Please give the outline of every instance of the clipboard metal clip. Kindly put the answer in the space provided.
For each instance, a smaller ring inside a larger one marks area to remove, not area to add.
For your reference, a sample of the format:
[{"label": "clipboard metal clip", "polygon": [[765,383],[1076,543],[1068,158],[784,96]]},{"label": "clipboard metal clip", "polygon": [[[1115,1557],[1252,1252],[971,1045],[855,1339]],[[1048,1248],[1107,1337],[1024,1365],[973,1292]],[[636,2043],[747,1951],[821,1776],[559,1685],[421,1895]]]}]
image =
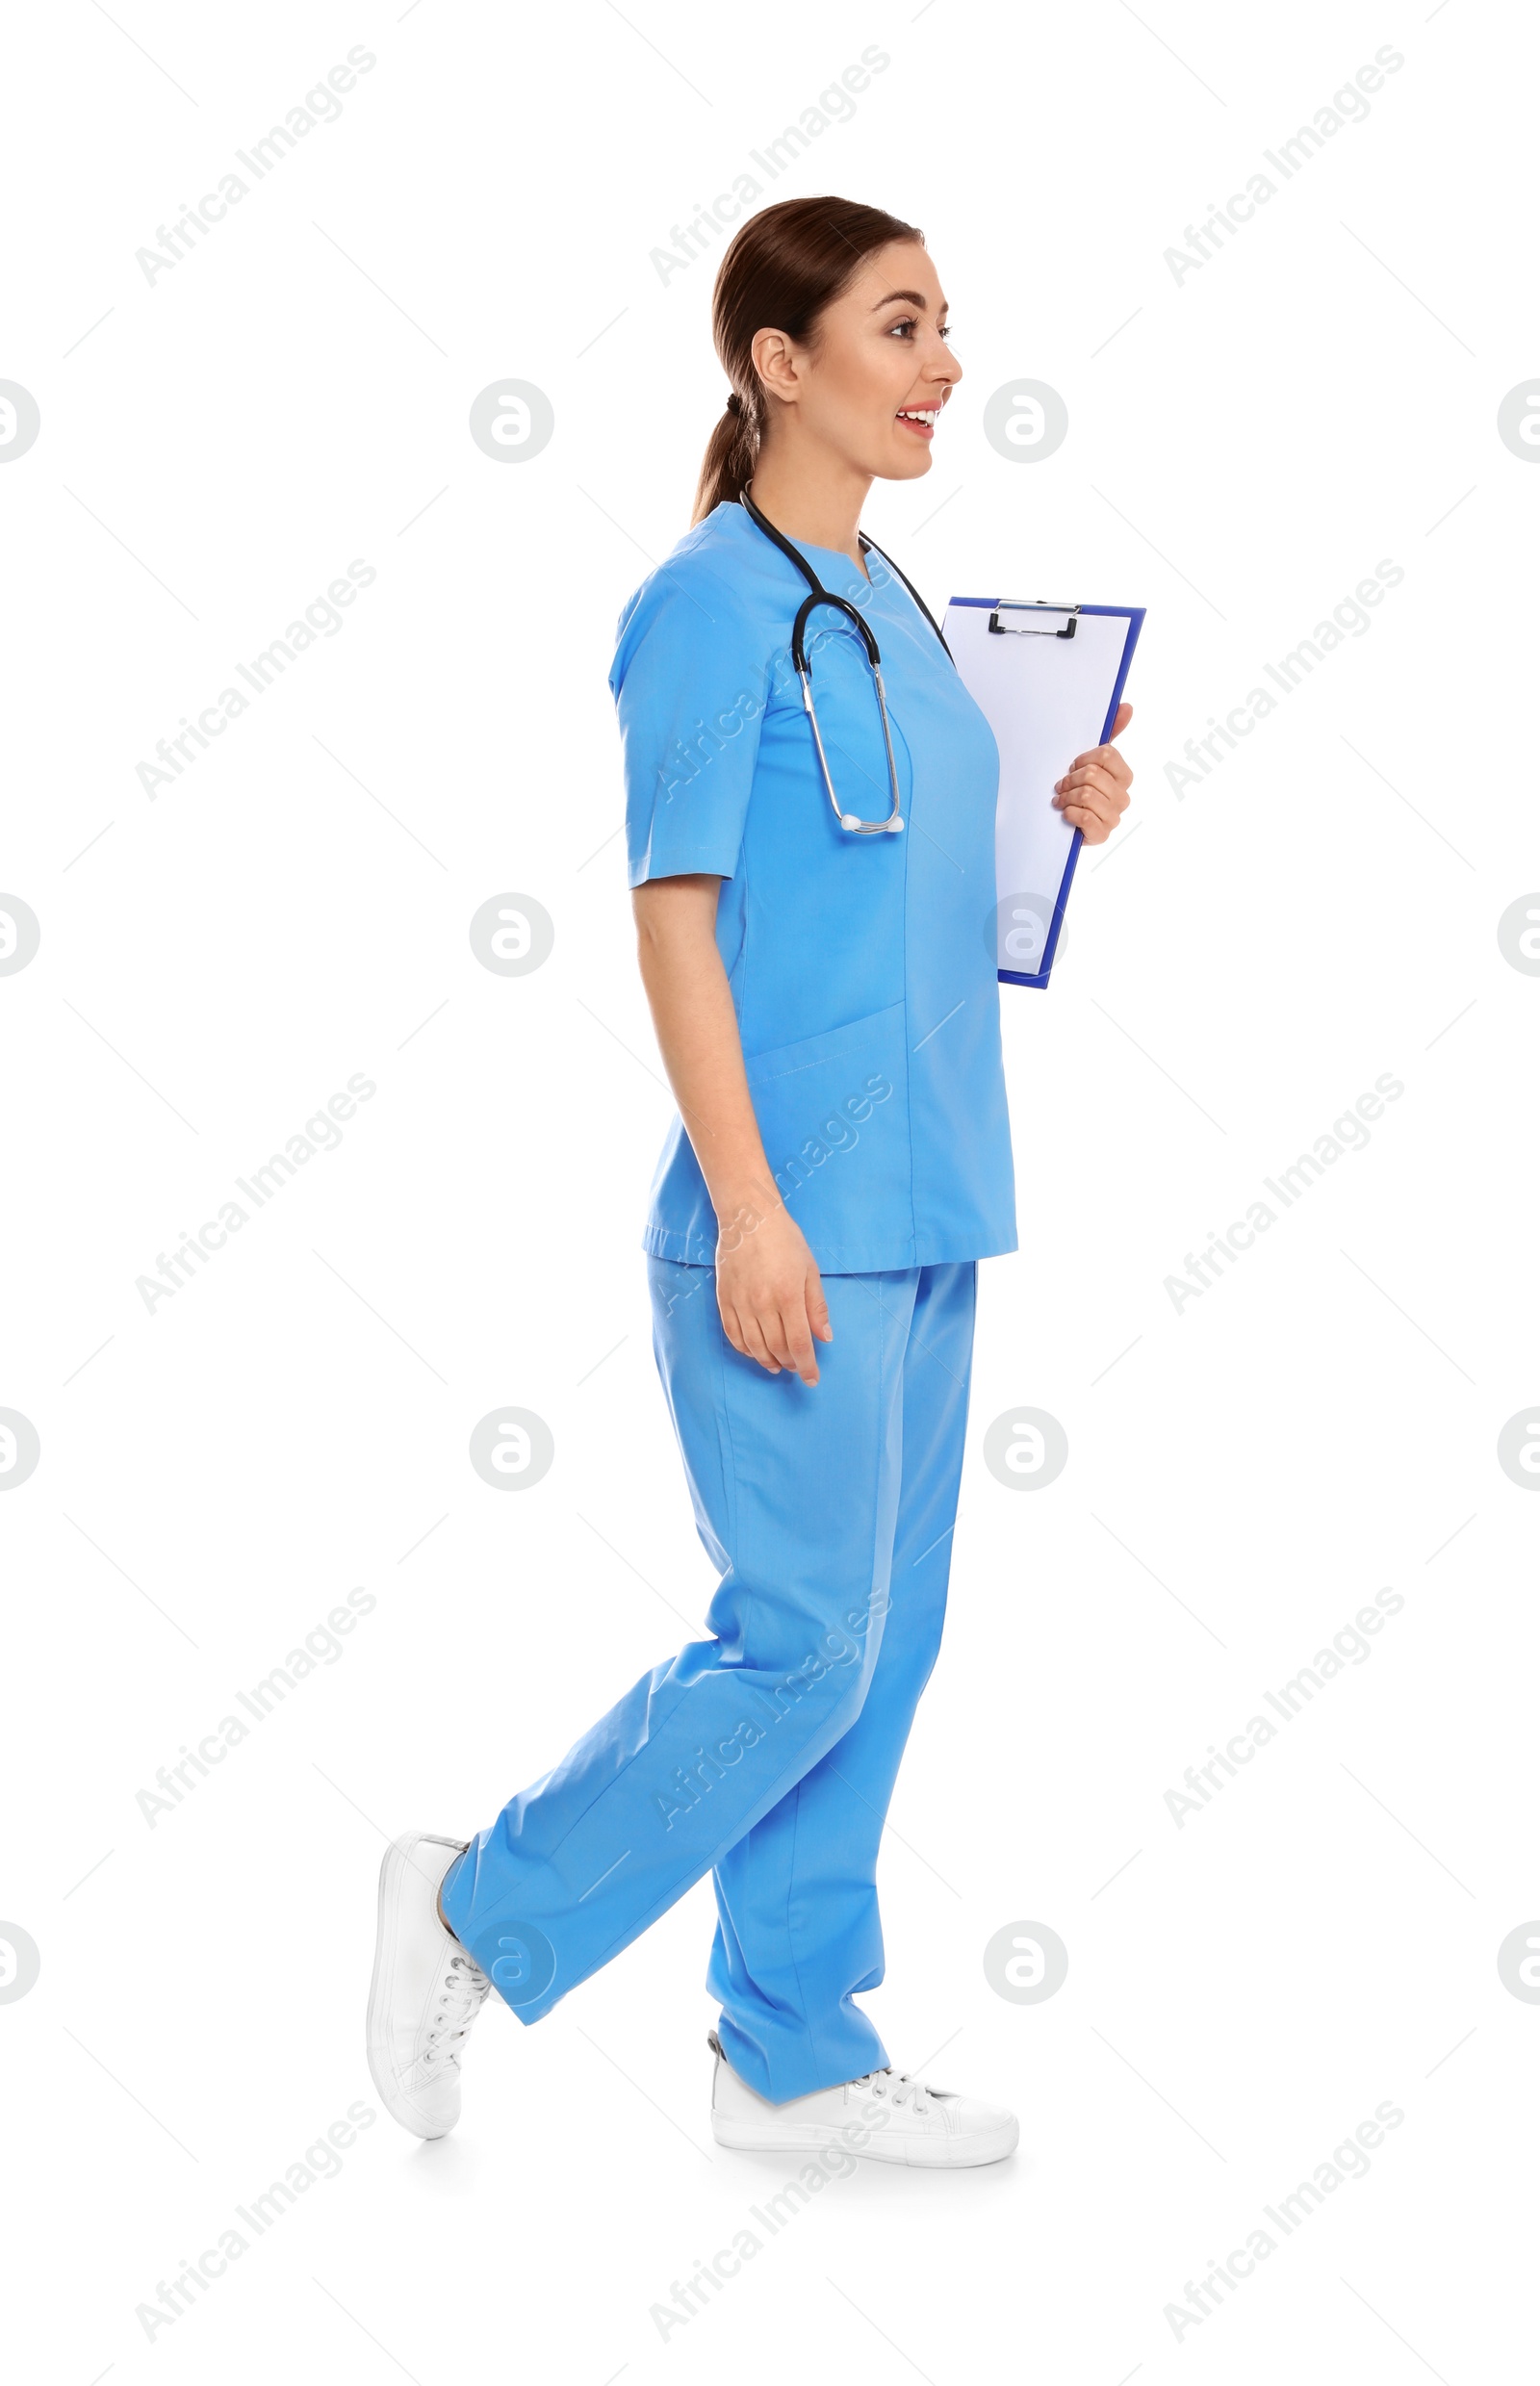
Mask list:
[{"label": "clipboard metal clip", "polygon": [[[1027,634],[1049,635],[1064,639],[1074,638],[1080,608],[1079,604],[1052,604],[1044,601],[1000,601],[989,615],[988,629],[991,634]],[[1063,629],[1025,620],[1002,620],[1002,614],[1025,614],[1031,612],[1046,612],[1066,617]]]}]

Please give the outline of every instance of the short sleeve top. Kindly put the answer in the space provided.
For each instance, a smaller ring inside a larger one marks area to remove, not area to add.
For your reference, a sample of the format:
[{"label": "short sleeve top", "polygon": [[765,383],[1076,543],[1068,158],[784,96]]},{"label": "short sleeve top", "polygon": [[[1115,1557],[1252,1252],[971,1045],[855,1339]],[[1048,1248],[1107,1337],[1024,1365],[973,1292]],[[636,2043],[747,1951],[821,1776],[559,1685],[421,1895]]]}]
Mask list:
[{"label": "short sleeve top", "polygon": [[[992,731],[915,601],[875,552],[867,556],[870,582],[844,553],[795,541],[826,588],[857,605],[879,642],[904,830],[863,836],[841,829],[826,791],[790,652],[791,627],[808,583],[738,503],[726,500],[684,537],[623,608],[610,680],[623,743],[629,885],[688,872],[721,876],[716,926],[767,1163],[823,1273],[865,1272],[985,1257],[1016,1249],[1014,1168],[1002,1056],[996,966],[994,823],[999,761]],[[816,609],[806,630],[819,727],[840,806],[871,821],[890,810],[888,767],[871,673],[855,628],[830,608]],[[656,1167],[642,1244],[653,1255],[703,1266],[714,1262],[719,1225],[683,1123],[676,1116]]]}]

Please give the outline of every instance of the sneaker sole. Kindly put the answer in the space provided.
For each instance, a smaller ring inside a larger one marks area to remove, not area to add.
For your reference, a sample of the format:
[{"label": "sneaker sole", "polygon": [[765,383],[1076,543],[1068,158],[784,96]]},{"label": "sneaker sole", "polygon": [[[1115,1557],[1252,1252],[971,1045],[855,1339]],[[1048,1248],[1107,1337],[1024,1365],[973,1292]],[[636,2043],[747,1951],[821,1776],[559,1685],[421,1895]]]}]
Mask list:
[{"label": "sneaker sole", "polygon": [[[381,1863],[377,1898],[376,1949],[366,2017],[366,2051],[370,2074],[385,2107],[396,2120],[418,2138],[429,2140],[448,2134],[448,2129],[425,2126],[425,2117],[400,2089],[395,2074],[388,2023],[391,2002],[388,1988],[396,1960],[400,1894],[410,1858],[398,1841],[388,1848]],[[412,1834],[413,1847],[432,1838],[432,1834]]]},{"label": "sneaker sole", "polygon": [[776,2152],[846,2151],[858,2159],[868,2159],[902,2167],[948,2168],[984,2166],[1006,2158],[1017,2147],[1020,2127],[1014,2117],[993,2130],[960,2139],[923,2140],[876,2136],[860,2148],[849,2144],[840,2133],[809,2124],[775,2125],[754,2120],[737,2120],[712,2114],[712,2133],[717,2143],[734,2150]]}]

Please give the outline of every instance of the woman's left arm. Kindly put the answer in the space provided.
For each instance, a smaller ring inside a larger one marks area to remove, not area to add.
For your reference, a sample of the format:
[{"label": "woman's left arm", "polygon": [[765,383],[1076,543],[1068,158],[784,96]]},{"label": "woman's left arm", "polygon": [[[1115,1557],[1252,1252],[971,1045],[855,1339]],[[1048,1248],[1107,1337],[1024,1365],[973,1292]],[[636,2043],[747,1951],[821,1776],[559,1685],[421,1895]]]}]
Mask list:
[{"label": "woman's left arm", "polygon": [[1086,843],[1104,843],[1128,805],[1132,772],[1127,762],[1112,744],[1132,718],[1132,706],[1125,702],[1118,706],[1109,741],[1077,757],[1056,785],[1054,808],[1062,809],[1065,820],[1082,831]]}]

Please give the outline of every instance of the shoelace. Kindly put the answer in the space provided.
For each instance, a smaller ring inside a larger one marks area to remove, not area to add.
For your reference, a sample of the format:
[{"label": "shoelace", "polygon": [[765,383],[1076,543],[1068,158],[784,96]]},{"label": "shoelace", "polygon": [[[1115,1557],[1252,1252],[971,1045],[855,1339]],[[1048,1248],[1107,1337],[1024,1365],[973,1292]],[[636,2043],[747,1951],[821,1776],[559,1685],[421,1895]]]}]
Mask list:
[{"label": "shoelace", "polygon": [[449,1962],[433,2020],[429,2023],[422,2062],[430,2067],[441,2062],[457,2066],[463,2042],[491,1988],[488,1978],[469,1958],[457,1953]]},{"label": "shoelace", "polygon": [[932,2109],[931,2092],[920,2079],[906,2073],[895,2073],[889,2066],[861,2076],[854,2085],[858,2087],[869,2087],[878,2096],[886,2096],[895,2105],[911,2104],[917,2115],[927,2115]]}]

